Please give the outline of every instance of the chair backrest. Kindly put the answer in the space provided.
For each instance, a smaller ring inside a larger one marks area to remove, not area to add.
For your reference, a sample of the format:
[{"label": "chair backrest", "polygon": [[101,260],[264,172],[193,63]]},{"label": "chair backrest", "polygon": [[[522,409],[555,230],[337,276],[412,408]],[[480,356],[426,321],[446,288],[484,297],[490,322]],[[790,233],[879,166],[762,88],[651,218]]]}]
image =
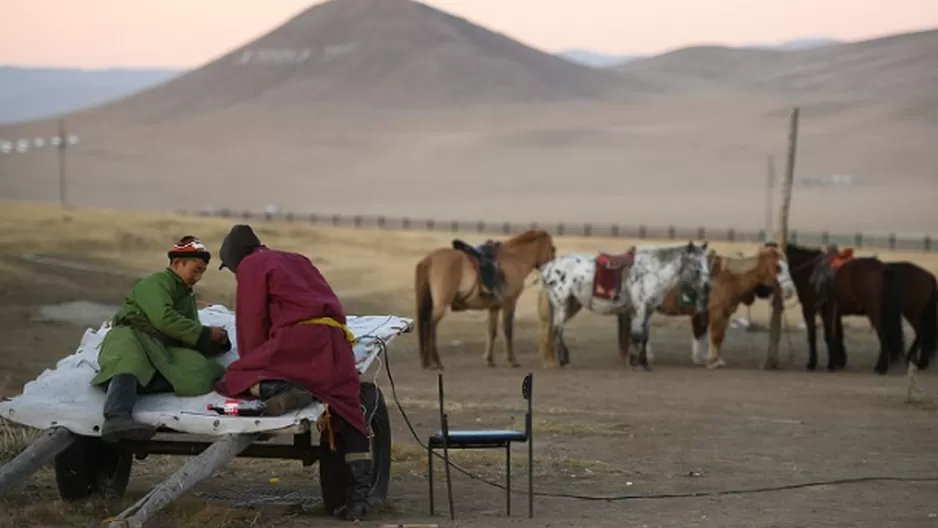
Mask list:
[{"label": "chair backrest", "polygon": [[525,417],[525,435],[527,439],[531,438],[533,423],[533,373],[529,372],[522,381],[522,395],[527,403],[527,409]]}]

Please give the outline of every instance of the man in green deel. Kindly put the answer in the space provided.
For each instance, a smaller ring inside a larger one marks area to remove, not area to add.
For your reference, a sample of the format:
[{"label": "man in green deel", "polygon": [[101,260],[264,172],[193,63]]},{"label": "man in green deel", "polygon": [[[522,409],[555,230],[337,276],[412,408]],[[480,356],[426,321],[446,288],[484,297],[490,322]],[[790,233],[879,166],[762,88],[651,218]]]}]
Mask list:
[{"label": "man in green deel", "polygon": [[132,413],[138,393],[174,392],[180,396],[197,396],[213,391],[213,385],[224,373],[225,368],[212,357],[231,350],[231,343],[224,328],[205,327],[200,323],[193,287],[201,278],[211,258],[205,246],[194,237],[186,236],[179,240],[168,253],[169,267],[140,280],[123,302],[123,306],[112,321],[112,326],[102,342],[98,358],[100,370],[90,383],[107,389],[101,439],[112,443],[123,439],[144,441],[156,433],[155,427],[133,422]]}]

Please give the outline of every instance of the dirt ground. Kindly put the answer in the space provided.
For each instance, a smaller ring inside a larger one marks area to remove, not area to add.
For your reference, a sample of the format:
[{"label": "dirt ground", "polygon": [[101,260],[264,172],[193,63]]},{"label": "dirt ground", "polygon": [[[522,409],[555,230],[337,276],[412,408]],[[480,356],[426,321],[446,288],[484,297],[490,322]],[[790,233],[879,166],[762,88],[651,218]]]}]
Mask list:
[{"label": "dirt ground", "polygon": [[[849,367],[843,373],[805,372],[805,333],[795,328],[797,307],[787,317],[790,334],[783,342],[784,369],[777,371],[760,370],[767,334],[733,329],[726,342],[727,369],[709,370],[690,363],[690,327],[685,319],[656,317],[653,333],[655,363],[653,372],[634,371],[622,363],[614,348],[614,320],[585,313],[577,316],[566,331],[573,362],[567,370],[542,370],[537,356],[531,292],[526,292],[515,337],[523,369],[510,369],[497,348],[498,368],[486,368],[482,359],[483,314],[450,315],[440,326],[450,417],[453,427],[523,427],[523,411],[519,385],[525,372],[535,372],[535,489],[540,493],[566,493],[597,496],[703,493],[864,477],[934,477],[936,481],[871,481],[758,493],[610,501],[536,496],[534,521],[525,519],[526,450],[518,446],[513,455],[513,513],[505,518],[503,491],[453,472],[457,526],[584,526],[703,527],[938,526],[938,461],[934,441],[938,432],[934,399],[907,403],[904,371],[882,377],[872,374],[875,348],[865,320],[847,320]],[[71,211],[65,215],[49,208],[4,204],[0,221],[0,396],[15,396],[25,383],[75,349],[86,325],[38,320],[42,306],[83,300],[117,305],[138,274],[162,265],[165,245],[185,231],[201,235],[214,249],[226,226],[215,221]],[[315,257],[346,302],[349,313],[412,313],[411,271],[417,255],[445,241],[448,235],[369,233],[270,225],[258,230],[270,245],[300,249]],[[153,527],[302,527],[342,525],[317,512],[278,507],[235,509],[199,498],[201,491],[264,490],[275,476],[283,489],[317,488],[316,469],[285,461],[237,460],[152,522]],[[181,458],[155,456],[136,463],[128,495],[121,504],[61,504],[49,469],[35,476],[24,489],[6,496],[0,526],[90,526],[119,511],[180,465]],[[394,436],[392,506],[372,516],[364,526],[422,522],[449,525],[441,467],[437,464],[437,517],[428,517],[426,458],[395,407],[385,367],[376,378],[390,405]],[[435,373],[420,370],[413,335],[394,342],[389,361],[400,401],[422,441],[437,427]],[[474,474],[502,483],[503,453],[454,453],[454,461]],[[203,301],[230,304],[233,280],[213,270],[199,287]],[[0,459],[9,457],[28,440],[28,432],[0,425]],[[605,247],[613,241],[558,239],[558,252]],[[938,395],[938,376],[926,371],[919,380],[931,399]],[[934,257],[880,254],[882,259],[915,259],[935,272]],[[755,306],[752,319],[764,321],[765,307]]]}]

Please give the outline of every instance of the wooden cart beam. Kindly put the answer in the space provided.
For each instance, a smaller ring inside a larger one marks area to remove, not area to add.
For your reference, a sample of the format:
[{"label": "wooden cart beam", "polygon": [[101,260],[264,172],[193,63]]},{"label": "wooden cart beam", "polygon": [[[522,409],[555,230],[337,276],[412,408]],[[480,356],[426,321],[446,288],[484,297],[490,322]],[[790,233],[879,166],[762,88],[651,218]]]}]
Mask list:
[{"label": "wooden cart beam", "polygon": [[67,448],[76,438],[74,434],[62,427],[56,427],[48,430],[12,460],[0,468],[0,496],[19,486],[33,474],[53,460],[56,456]]},{"label": "wooden cart beam", "polygon": [[178,471],[162,482],[136,503],[109,522],[108,528],[142,528],[144,524],[169,504],[189,491],[198,483],[235,458],[259,437],[255,434],[230,434],[219,439],[197,456],[187,461]]}]

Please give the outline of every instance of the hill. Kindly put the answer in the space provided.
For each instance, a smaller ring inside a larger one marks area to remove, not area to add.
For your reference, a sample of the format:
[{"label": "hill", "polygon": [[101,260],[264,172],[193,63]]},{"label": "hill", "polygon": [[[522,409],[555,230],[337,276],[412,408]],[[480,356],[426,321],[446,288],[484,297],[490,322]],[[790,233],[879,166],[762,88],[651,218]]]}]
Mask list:
[{"label": "hill", "polygon": [[[157,122],[229,110],[238,106],[295,111],[339,105],[378,108],[426,108],[465,105],[531,103],[550,101],[594,101],[607,99],[624,88],[613,73],[584,67],[540,51],[463,19],[410,0],[332,0],[304,11],[272,31],[171,82],[78,117],[111,124]],[[624,89],[646,88],[637,84]]]},{"label": "hill", "polygon": [[630,78],[638,77],[657,83],[672,92],[715,91],[734,91],[788,96],[811,95],[847,97],[852,99],[909,97],[930,90],[938,83],[938,29],[848,43],[843,43],[795,50],[730,48],[717,46],[700,46],[685,48],[653,57],[628,62],[610,69]]},{"label": "hill", "polygon": [[[579,49],[560,50],[556,55],[567,60],[595,68],[604,68],[618,66],[633,60],[650,57],[645,55],[625,54],[614,54],[600,53],[589,50]],[[756,44],[742,47],[737,49],[765,49],[782,51],[811,49],[838,43],[840,42],[834,39],[820,37],[818,38],[806,38],[787,41],[776,44]]]},{"label": "hill", "polygon": [[90,70],[59,68],[0,67],[0,123],[12,123],[40,119],[97,105],[126,96],[169,80],[178,75],[181,71],[156,69],[122,69]]}]

